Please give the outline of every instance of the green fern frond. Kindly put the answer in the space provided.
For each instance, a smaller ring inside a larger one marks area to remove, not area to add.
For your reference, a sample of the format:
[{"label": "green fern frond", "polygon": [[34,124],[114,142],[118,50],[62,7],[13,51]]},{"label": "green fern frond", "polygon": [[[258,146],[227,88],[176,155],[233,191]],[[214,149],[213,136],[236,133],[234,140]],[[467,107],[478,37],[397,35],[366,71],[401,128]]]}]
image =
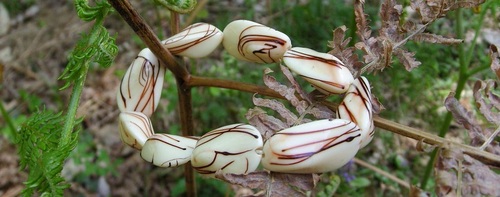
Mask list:
[{"label": "green fern frond", "polygon": [[75,2],[75,6],[77,13],[78,16],[83,20],[88,22],[100,17],[102,18],[107,15],[110,10],[111,6],[108,2],[103,0],[97,1],[95,1],[96,6],[91,6],[89,5],[87,0],[76,0]]},{"label": "green fern frond", "polygon": [[35,193],[42,196],[62,196],[65,188],[70,187],[61,175],[64,162],[77,144],[78,136],[83,118],[76,118],[76,114],[86,77],[91,63],[95,62],[104,67],[109,67],[117,53],[118,49],[115,43],[115,38],[111,37],[106,29],[103,25],[103,19],[112,9],[110,5],[105,1],[96,1],[94,7],[88,5],[88,0],[75,0],[75,4],[79,17],[86,21],[96,20],[89,33],[84,33],[69,56],[69,61],[67,66],[59,78],[66,81],[65,85],[61,89],[67,88],[73,85],[70,101],[66,110],[66,114],[52,112],[44,110],[38,112],[31,116],[23,125],[16,140],[20,157],[21,168],[29,170],[28,180],[25,183],[26,187],[23,191],[23,196],[33,196]]},{"label": "green fern frond", "polygon": [[110,36],[107,30],[102,26],[100,26],[101,30],[99,31],[101,40],[100,41],[97,46],[98,48],[97,54],[95,57],[94,61],[98,63],[100,65],[105,68],[107,68],[110,66],[118,52],[118,48],[115,43],[115,37],[110,37]]},{"label": "green fern frond", "polygon": [[65,80],[66,82],[64,86],[60,88],[61,90],[69,87],[74,82],[83,78],[85,67],[94,62],[105,68],[109,67],[113,61],[118,51],[118,48],[115,43],[115,38],[110,36],[106,28],[102,24],[102,20],[112,9],[112,8],[107,1],[96,1],[96,6],[93,7],[89,6],[87,0],[76,0],[75,4],[79,17],[86,21],[92,20],[96,20],[96,22],[88,34],[83,34],[74,49],[69,56],[69,61],[67,66],[59,78],[61,80]]},{"label": "green fern frond", "polygon": [[110,36],[108,32],[105,27],[101,26],[95,26],[89,34],[82,34],[81,38],[71,53],[69,57],[69,61],[67,66],[59,78],[66,81],[65,85],[60,89],[65,89],[69,87],[73,82],[77,80],[81,80],[84,67],[92,62],[95,62],[105,68],[109,67],[113,61],[115,56],[118,52],[118,48],[115,43],[115,38]]},{"label": "green fern frond", "polygon": [[23,192],[23,196],[31,196],[36,192],[43,195],[56,196],[62,196],[64,190],[69,186],[61,175],[61,171],[63,167],[64,160],[66,159],[77,144],[79,128],[71,134],[71,138],[67,144],[59,145],[63,126],[65,119],[62,113],[56,113],[44,110],[32,115],[22,126],[19,132],[17,142],[21,168],[29,170],[29,174],[28,179],[25,183],[26,187]]}]

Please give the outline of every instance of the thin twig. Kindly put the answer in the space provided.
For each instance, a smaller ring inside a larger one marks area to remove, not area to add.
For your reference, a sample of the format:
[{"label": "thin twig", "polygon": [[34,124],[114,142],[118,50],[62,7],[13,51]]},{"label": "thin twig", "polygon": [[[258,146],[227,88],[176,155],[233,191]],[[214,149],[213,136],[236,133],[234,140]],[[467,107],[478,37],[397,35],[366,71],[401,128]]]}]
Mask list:
[{"label": "thin twig", "polygon": [[480,150],[484,150],[496,137],[500,132],[500,125],[495,131],[483,144],[479,149]]},{"label": "thin twig", "polygon": [[450,143],[454,145],[459,148],[467,154],[476,159],[488,165],[491,165],[496,167],[500,167],[500,156],[484,151],[479,150],[475,147],[470,146],[448,140],[444,138],[434,135],[428,132],[423,131],[410,127],[376,116],[374,119],[375,126],[399,134],[431,145],[435,145],[440,146],[446,143]]},{"label": "thin twig", "polygon": [[410,189],[411,186],[410,185],[407,181],[402,180],[399,178],[377,167],[371,164],[361,160],[357,158],[353,158],[354,162],[359,165],[374,171],[375,172],[386,177],[395,182],[408,189]]},{"label": "thin twig", "polygon": [[[439,146],[446,143],[451,143],[455,145],[465,152],[465,153],[486,164],[491,165],[496,167],[500,167],[500,156],[487,152],[479,150],[475,147],[470,146],[454,142],[427,132],[397,123],[377,116],[374,116],[374,122],[375,126],[397,134],[417,140],[427,144]],[[188,81],[186,85],[191,87],[200,86],[216,87],[237,90],[253,93],[256,93],[282,99],[283,97],[267,87],[244,83],[236,81],[225,80],[196,76],[192,76],[190,81]],[[336,104],[326,101],[321,103],[332,110],[336,110]]]},{"label": "thin twig", "polygon": [[190,80],[185,84],[190,87],[195,87],[199,86],[208,87],[216,87],[228,89],[238,90],[255,94],[255,93],[276,98],[283,98],[281,95],[273,90],[263,86],[258,86],[254,84],[244,83],[236,81],[226,80],[214,78],[195,76],[191,76]]}]

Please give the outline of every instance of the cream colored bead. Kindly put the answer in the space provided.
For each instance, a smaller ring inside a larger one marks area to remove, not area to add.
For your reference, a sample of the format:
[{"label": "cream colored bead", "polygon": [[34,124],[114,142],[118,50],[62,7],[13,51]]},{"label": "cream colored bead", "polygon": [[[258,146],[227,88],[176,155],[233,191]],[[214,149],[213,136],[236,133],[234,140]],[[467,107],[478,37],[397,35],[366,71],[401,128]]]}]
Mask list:
[{"label": "cream colored bead", "polygon": [[356,79],[347,92],[345,97],[342,102],[339,106],[337,112],[337,118],[349,120],[355,123],[360,127],[361,131],[361,148],[365,147],[372,139],[374,135],[374,127],[372,111],[371,97],[371,93],[370,86],[368,81],[365,77],[361,77]]},{"label": "cream colored bead", "polygon": [[121,140],[126,144],[136,149],[141,150],[144,144],[148,138],[154,134],[154,129],[153,131],[152,125],[149,118],[144,114],[140,112],[121,112],[119,116],[119,128]]},{"label": "cream colored bead", "polygon": [[160,62],[152,52],[148,48],[144,48],[137,56],[128,69],[121,81],[117,94],[117,100],[118,106],[121,112],[141,112],[150,117],[157,107],[161,94],[165,72],[165,66],[162,66]]},{"label": "cream colored bead", "polygon": [[262,164],[264,168],[272,171],[288,173],[321,173],[336,170],[344,165],[353,158],[358,151],[361,138],[359,127],[355,124],[347,120],[337,119],[323,119],[291,127],[278,132],[265,142],[263,150]]},{"label": "cream colored bead", "polygon": [[259,131],[254,126],[243,124],[233,124],[216,129],[209,132],[202,136],[196,144],[191,161],[193,168],[203,175],[213,177],[215,172],[220,170],[224,173],[228,173],[243,174],[253,172],[258,167],[261,157],[261,152],[263,141]]},{"label": "cream colored bead", "polygon": [[196,23],[189,26],[177,34],[161,42],[172,54],[177,55],[193,58],[199,58],[204,57],[208,55],[216,49],[220,44],[222,40],[223,36],[222,32],[216,27],[210,24],[204,23]]},{"label": "cream colored bead", "polygon": [[331,54],[321,53],[307,48],[295,47],[285,53],[283,59],[286,66],[312,84],[316,89],[325,94],[338,94],[346,92],[354,79],[348,68],[347,69],[340,60]]},{"label": "cream colored bead", "polygon": [[237,20],[228,24],[223,31],[224,37],[222,43],[227,52],[238,59],[241,60],[257,63],[270,63],[279,62],[285,52],[291,48],[291,42],[289,37],[283,33],[261,24],[246,20]]},{"label": "cream colored bead", "polygon": [[185,164],[191,160],[192,152],[196,144],[197,140],[193,138],[184,137],[175,135],[165,134],[154,134],[146,141],[142,149],[141,153],[141,157],[145,160],[152,163],[157,166],[162,167],[174,167]]}]

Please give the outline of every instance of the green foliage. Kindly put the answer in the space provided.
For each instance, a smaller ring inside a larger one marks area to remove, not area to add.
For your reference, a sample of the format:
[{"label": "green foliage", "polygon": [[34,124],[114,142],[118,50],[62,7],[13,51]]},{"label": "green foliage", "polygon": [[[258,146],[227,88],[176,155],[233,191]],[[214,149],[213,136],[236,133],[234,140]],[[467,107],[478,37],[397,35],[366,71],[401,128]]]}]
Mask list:
[{"label": "green foliage", "polygon": [[174,185],[172,188],[171,192],[171,196],[175,197],[182,196],[186,191],[186,181],[183,179],[178,179],[178,180]]},{"label": "green foliage", "polygon": [[28,108],[29,112],[35,112],[40,107],[38,106],[42,106],[42,102],[40,98],[35,95],[30,94],[26,91],[24,90],[20,90],[19,92],[20,98],[21,96],[22,101],[26,103]]},{"label": "green foliage", "polygon": [[19,125],[26,120],[26,116],[22,115],[17,117],[13,120],[6,110],[3,104],[3,102],[0,102],[0,113],[2,116],[7,125],[7,126],[1,129],[0,130],[0,134],[4,135],[8,140],[12,142],[16,139],[17,139],[17,129],[18,131],[17,125]]},{"label": "green foliage", "polygon": [[[111,6],[105,1],[96,1],[94,7],[88,5],[87,0],[76,0],[75,5],[79,16],[86,21],[96,20],[90,32],[83,35],[69,56],[69,62],[66,68],[59,78],[67,81],[61,90],[73,85],[72,93],[68,107],[67,112],[64,117],[62,112],[56,113],[46,110],[39,111],[32,115],[22,126],[15,140],[18,147],[21,167],[29,170],[28,181],[25,183],[26,187],[23,191],[23,196],[32,196],[36,192],[43,196],[62,196],[65,188],[69,187],[69,184],[65,183],[61,173],[64,162],[68,157],[77,144],[80,124],[83,118],[76,119],[76,113],[86,77],[90,64],[94,62],[99,64],[104,67],[110,66],[117,52],[117,47],[114,43],[115,39],[111,37],[104,26],[102,25],[104,17],[111,11]],[[24,98],[30,101],[29,95],[25,94]]]},{"label": "green foliage", "polygon": [[80,139],[78,144],[70,156],[70,159],[74,160],[75,165],[84,167],[82,171],[75,174],[74,180],[88,186],[89,188],[93,188],[97,192],[97,182],[94,177],[99,177],[109,175],[109,174],[118,175],[117,167],[123,163],[122,158],[115,161],[112,161],[108,152],[104,149],[99,149],[96,145],[91,134],[87,132],[82,132],[80,135]]},{"label": "green foliage", "polygon": [[109,174],[118,175],[116,170],[122,162],[123,161],[119,160],[114,163],[111,160],[107,151],[103,149],[97,149],[95,142],[93,141],[93,137],[89,132],[85,132],[80,135],[80,141],[70,157],[74,160],[75,164],[85,166],[85,170],[80,175],[84,177],[95,176],[103,176]]},{"label": "green foliage", "polygon": [[83,20],[89,22],[93,20],[101,20],[107,15],[110,10],[111,12],[111,7],[109,3],[108,2],[103,0],[99,0],[95,1],[96,6],[91,6],[89,5],[87,0],[75,0],[75,5],[78,17]]},{"label": "green foliage", "polygon": [[76,8],[79,17],[86,21],[96,20],[96,22],[88,34],[83,33],[81,38],[69,56],[69,61],[67,66],[59,78],[66,81],[65,85],[60,89],[67,89],[74,81],[80,81],[85,78],[86,70],[91,62],[97,63],[105,68],[109,67],[113,61],[118,51],[118,48],[115,43],[115,38],[110,36],[108,31],[102,24],[103,19],[111,10],[111,5],[104,0],[96,1],[96,5],[92,7],[88,5],[86,0],[76,0],[75,3]]},{"label": "green foliage", "polygon": [[[197,192],[199,196],[232,196],[234,195],[229,195],[231,191],[229,188],[227,183],[220,181],[222,180],[213,179],[209,179],[202,177],[199,175],[197,175],[196,178],[197,183],[203,186],[197,188]],[[171,190],[171,196],[175,197],[180,196],[184,196],[186,192],[186,184],[184,179],[179,179],[173,186]]]},{"label": "green foliage", "polygon": [[[16,141],[20,158],[20,164],[22,169],[29,168],[29,176],[26,182],[26,187],[23,191],[23,196],[32,196],[36,191],[42,195],[57,196],[62,196],[64,189],[70,186],[66,183],[61,175],[62,165],[64,161],[75,147],[78,140],[78,129],[72,132],[67,144],[60,144],[62,126],[65,120],[61,113],[56,113],[44,110],[33,114],[22,126],[19,132],[18,138]],[[80,124],[81,119],[73,125],[74,127]]]},{"label": "green foliage", "polygon": [[[246,112],[245,107],[251,105],[250,93],[243,92],[235,90],[224,89],[212,87],[205,88],[198,88],[193,91],[193,98],[204,98],[202,99],[193,99],[194,112],[196,119],[202,122],[203,132],[202,134],[218,127],[229,124],[242,121]],[[199,68],[192,73],[221,79],[236,80],[249,83],[257,83],[262,81],[261,74],[262,73],[261,68],[257,69],[250,69],[255,65],[250,65],[236,61],[234,57],[233,57],[225,53],[223,55],[223,64],[212,63],[209,68]]]},{"label": "green foliage", "polygon": [[202,187],[198,187],[198,195],[201,196],[231,196],[235,195],[230,195],[231,190],[229,188],[229,184],[226,183],[220,180],[214,179],[209,179],[198,176],[197,177],[197,183],[198,183],[203,186]]},{"label": "green foliage", "polygon": [[320,197],[329,197],[334,195],[339,187],[339,186],[341,182],[340,176],[336,175],[337,174],[333,174],[329,176],[329,182],[323,186],[324,188],[317,193],[317,196]]}]

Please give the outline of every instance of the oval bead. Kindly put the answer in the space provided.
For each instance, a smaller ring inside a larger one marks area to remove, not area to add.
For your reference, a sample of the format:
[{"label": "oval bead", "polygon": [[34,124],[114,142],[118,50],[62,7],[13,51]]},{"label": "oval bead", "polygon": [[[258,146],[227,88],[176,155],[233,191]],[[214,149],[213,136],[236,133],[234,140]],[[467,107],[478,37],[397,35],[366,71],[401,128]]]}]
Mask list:
[{"label": "oval bead", "polygon": [[196,144],[197,140],[193,138],[179,136],[175,135],[165,134],[155,134],[150,136],[143,146],[141,153],[141,157],[145,160],[157,166],[162,167],[174,167],[185,164],[191,160],[192,152]]},{"label": "oval bead", "polygon": [[150,119],[144,114],[140,112],[121,112],[119,116],[119,128],[121,140],[126,144],[136,149],[141,150],[144,144],[150,136],[153,136],[154,132]]},{"label": "oval bead", "polygon": [[167,39],[162,41],[165,46],[172,54],[177,55],[183,56],[191,58],[199,58],[204,57],[208,55],[216,49],[220,44],[223,38],[222,32],[216,27],[210,24],[204,23],[196,23],[187,27],[183,30],[177,34]]},{"label": "oval bead", "polygon": [[285,52],[291,48],[291,39],[285,34],[276,30],[258,23],[246,20],[237,20],[228,24],[223,31],[224,38],[222,42],[224,47],[229,54],[237,58],[237,59],[257,63],[270,63],[279,62]]},{"label": "oval bead", "polygon": [[228,173],[243,174],[253,172],[259,165],[261,157],[261,152],[263,141],[259,131],[254,126],[243,124],[233,124],[213,130],[203,135],[196,144],[191,161],[193,168],[203,175],[213,177],[215,173],[220,170],[224,173]]},{"label": "oval bead", "polygon": [[165,68],[151,51],[147,48],[144,48],[132,63],[123,77],[117,92],[117,103],[121,112],[129,112],[133,111],[145,113],[149,118],[158,106],[158,102],[160,98],[165,74]]},{"label": "oval bead", "polygon": [[278,132],[270,138],[264,143],[262,162],[263,167],[271,171],[289,173],[322,173],[335,170],[341,167],[353,158],[358,151],[361,138],[359,127],[355,124],[347,120],[337,119],[323,119],[291,127]]},{"label": "oval bead", "polygon": [[357,124],[361,130],[361,148],[365,147],[372,139],[374,135],[374,126],[372,114],[371,93],[370,86],[368,81],[365,77],[361,77],[356,79],[350,87],[345,96],[343,100],[339,106],[337,112],[337,118],[348,120],[353,122]]},{"label": "oval bead", "polygon": [[321,53],[307,48],[295,47],[284,54],[283,60],[287,67],[313,85],[316,89],[325,94],[338,94],[346,92],[354,79],[350,71],[339,59],[332,55],[327,53]]}]

